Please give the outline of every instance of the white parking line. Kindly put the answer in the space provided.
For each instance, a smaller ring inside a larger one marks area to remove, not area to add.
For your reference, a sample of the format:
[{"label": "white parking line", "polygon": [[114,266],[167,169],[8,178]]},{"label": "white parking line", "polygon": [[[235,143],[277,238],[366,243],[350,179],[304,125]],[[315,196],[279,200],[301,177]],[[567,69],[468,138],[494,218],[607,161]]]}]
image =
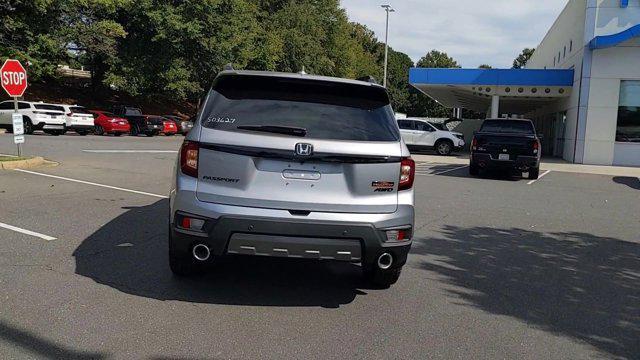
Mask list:
[{"label": "white parking line", "polygon": [[4,228],[10,230],[24,234],[40,238],[47,241],[51,241],[56,240],[56,239],[57,238],[46,235],[32,231],[24,229],[10,225],[3,223],[0,222],[0,228]]},{"label": "white parking line", "polygon": [[158,198],[168,198],[168,196],[151,193],[129,189],[107,185],[75,179],[58,176],[42,173],[20,169],[15,169],[15,171],[52,178],[84,184],[106,188],[138,194],[145,195]]},{"label": "white parking line", "polygon": [[464,165],[466,166],[462,166],[446,170],[438,172],[431,174],[430,175],[430,176],[434,176],[450,172],[458,170],[465,168],[466,168],[470,165]]},{"label": "white parking line", "polygon": [[93,153],[178,153],[178,151],[176,150],[88,150],[84,149],[86,150],[82,150],[82,152]]},{"label": "white parking line", "polygon": [[527,185],[530,185],[541,179],[541,178],[545,176],[551,172],[551,170],[548,170],[543,173],[539,175],[538,179],[532,180],[527,183]]}]

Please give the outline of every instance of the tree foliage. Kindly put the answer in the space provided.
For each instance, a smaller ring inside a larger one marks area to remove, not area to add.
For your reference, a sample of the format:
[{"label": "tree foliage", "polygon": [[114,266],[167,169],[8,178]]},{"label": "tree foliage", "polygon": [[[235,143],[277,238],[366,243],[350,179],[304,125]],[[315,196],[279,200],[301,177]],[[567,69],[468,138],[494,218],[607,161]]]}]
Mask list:
[{"label": "tree foliage", "polygon": [[524,68],[524,67],[528,61],[532,56],[534,54],[535,50],[534,48],[526,48],[522,50],[522,51],[514,61],[513,64],[512,68],[515,69],[519,69]]},{"label": "tree foliage", "polygon": [[[93,90],[115,88],[135,96],[161,96],[174,100],[198,99],[225,64],[230,63],[240,69],[298,72],[304,68],[307,73],[352,78],[370,75],[382,83],[384,46],[367,26],[349,21],[338,0],[27,0],[0,0],[0,58],[14,57],[27,62],[31,81],[56,81],[58,65],[82,66],[91,71]],[[443,113],[437,104],[408,85],[408,71],[414,64],[408,55],[389,48],[388,75],[388,89],[395,110],[415,115],[434,115]],[[433,50],[416,64],[421,67],[460,67],[449,55]]]}]

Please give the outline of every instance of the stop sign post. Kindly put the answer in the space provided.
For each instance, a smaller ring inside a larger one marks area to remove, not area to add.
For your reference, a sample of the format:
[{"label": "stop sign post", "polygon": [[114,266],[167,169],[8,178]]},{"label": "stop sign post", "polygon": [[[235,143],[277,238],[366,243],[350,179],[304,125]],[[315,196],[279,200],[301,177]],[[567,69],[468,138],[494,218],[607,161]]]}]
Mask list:
[{"label": "stop sign post", "polygon": [[[26,71],[22,65],[18,60],[7,59],[0,69],[0,80],[2,87],[7,93],[10,96],[14,98],[14,107],[15,113],[18,113],[18,103],[17,98],[23,95],[27,87],[27,75]],[[14,141],[18,147],[18,156],[21,156],[21,142],[24,142],[24,138],[14,133]]]}]

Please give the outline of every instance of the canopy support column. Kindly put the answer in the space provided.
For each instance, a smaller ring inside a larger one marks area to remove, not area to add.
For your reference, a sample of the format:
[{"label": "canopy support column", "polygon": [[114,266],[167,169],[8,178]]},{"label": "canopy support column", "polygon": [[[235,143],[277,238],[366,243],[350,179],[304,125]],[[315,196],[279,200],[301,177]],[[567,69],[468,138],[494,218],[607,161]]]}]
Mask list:
[{"label": "canopy support column", "polygon": [[500,96],[498,95],[494,95],[492,96],[491,111],[491,118],[499,118],[499,112]]}]

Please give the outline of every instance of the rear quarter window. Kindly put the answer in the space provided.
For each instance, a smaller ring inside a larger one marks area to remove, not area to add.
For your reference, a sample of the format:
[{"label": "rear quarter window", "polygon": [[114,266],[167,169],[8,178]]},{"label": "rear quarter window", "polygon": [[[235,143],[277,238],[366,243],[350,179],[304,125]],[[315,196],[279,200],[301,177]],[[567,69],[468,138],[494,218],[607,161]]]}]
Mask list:
[{"label": "rear quarter window", "polygon": [[39,110],[44,110],[57,111],[64,112],[64,108],[61,106],[46,104],[35,104],[34,107]]},{"label": "rear quarter window", "polygon": [[[306,138],[364,141],[399,141],[398,127],[385,89],[380,87],[327,81],[281,77],[241,75],[226,75],[217,79],[212,89],[201,118],[203,127],[220,130],[237,132],[242,131],[238,126],[280,126],[302,128],[306,129]],[[265,133],[259,133],[263,135],[285,136]]]}]

